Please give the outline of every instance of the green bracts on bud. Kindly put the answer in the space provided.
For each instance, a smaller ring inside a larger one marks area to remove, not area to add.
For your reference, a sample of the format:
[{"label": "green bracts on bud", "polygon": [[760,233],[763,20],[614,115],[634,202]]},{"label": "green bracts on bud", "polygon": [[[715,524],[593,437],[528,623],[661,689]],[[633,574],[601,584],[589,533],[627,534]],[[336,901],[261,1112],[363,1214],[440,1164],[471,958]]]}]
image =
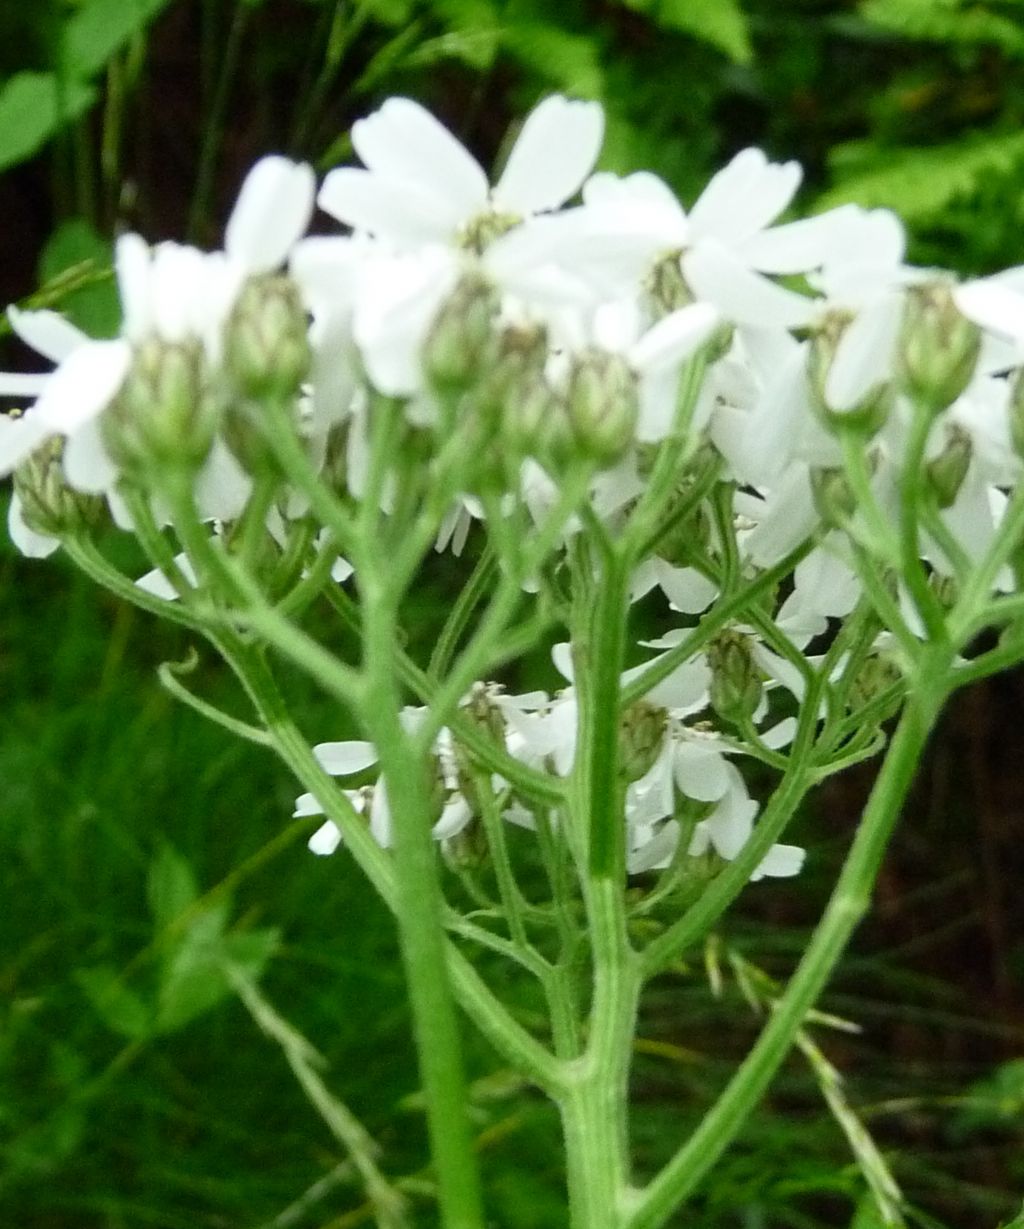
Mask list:
[{"label": "green bracts on bud", "polygon": [[619,771],[624,780],[630,782],[639,780],[652,768],[662,748],[668,717],[666,710],[645,700],[640,700],[630,706],[621,716],[619,730]]},{"label": "green bracts on bud", "polygon": [[50,537],[61,538],[91,529],[101,518],[104,505],[101,499],[75,491],[65,480],[62,463],[64,445],[62,439],[54,437],[45,442],[13,471],[13,487],[20,500],[22,520],[29,529]]},{"label": "green bracts on bud", "polygon": [[681,252],[677,251],[665,255],[654,264],[644,282],[645,298],[651,315],[657,320],[693,303],[695,299],[684,278],[681,263]]},{"label": "green bracts on bud", "polygon": [[601,464],[610,465],[619,460],[632,442],[639,412],[639,394],[636,376],[622,356],[595,348],[584,351],[574,359],[568,381],[567,402],[570,419],[577,443],[583,453]]},{"label": "green bracts on bud", "polygon": [[850,689],[849,702],[851,710],[856,711],[886,692],[902,679],[902,672],[896,660],[886,652],[872,654],[864,661],[853,681]]},{"label": "green bracts on bud", "polygon": [[115,463],[127,472],[136,474],[156,469],[191,470],[199,468],[208,455],[218,424],[218,407],[209,385],[209,374],[203,347],[196,341],[168,343],[154,339],[142,343],[135,349],[132,366],[120,391],[100,421],[104,445]]},{"label": "green bracts on bud", "polygon": [[423,349],[423,365],[429,380],[439,392],[449,394],[466,391],[481,378],[491,355],[499,303],[495,290],[478,277],[466,276],[457,285],[451,295],[442,306],[429,331]]},{"label": "green bracts on bud", "polygon": [[737,631],[725,630],[707,645],[707,659],[712,675],[710,690],[711,705],[723,719],[734,722],[750,718],[760,702],[763,691],[762,679],[754,658],[749,637]]},{"label": "green bracts on bud", "polygon": [[929,412],[936,413],[949,406],[962,394],[974,374],[981,347],[981,329],[961,314],[954,301],[950,283],[934,281],[907,290],[899,355],[899,371],[902,384],[914,401]]},{"label": "green bracts on bud", "polygon": [[815,508],[825,525],[830,528],[839,529],[844,528],[857,509],[856,495],[844,470],[840,468],[824,467],[810,470],[810,479],[812,495]]},{"label": "green bracts on bud", "polygon": [[954,503],[966,477],[972,459],[973,447],[971,436],[961,427],[954,424],[948,428],[945,445],[941,452],[926,465],[926,482],[940,508],[949,508]]},{"label": "green bracts on bud", "polygon": [[311,361],[307,315],[297,286],[287,277],[275,274],[250,278],[243,286],[227,323],[225,339],[225,360],[228,371],[240,391],[249,398],[289,398],[296,394],[308,373]]}]

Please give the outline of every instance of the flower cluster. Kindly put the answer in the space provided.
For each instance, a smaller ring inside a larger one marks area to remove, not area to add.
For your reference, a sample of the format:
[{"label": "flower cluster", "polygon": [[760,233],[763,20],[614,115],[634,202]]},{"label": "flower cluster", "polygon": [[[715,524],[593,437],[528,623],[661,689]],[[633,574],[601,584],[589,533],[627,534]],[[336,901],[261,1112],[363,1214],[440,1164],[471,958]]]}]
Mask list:
[{"label": "flower cluster", "polygon": [[[159,523],[167,474],[190,482],[200,515],[222,536],[252,510],[253,490],[273,471],[277,496],[259,510],[268,538],[283,549],[291,523],[311,516],[308,493],[287,489],[265,437],[265,407],[283,409],[306,456],[332,494],[355,505],[367,497],[369,437],[382,404],[397,405],[432,474],[447,465],[438,547],[460,553],[472,528],[515,503],[539,527],[573,475],[586,475],[582,499],[558,530],[566,555],[584,523],[613,539],[671,459],[664,515],[632,572],[631,599],[666,606],[679,626],[642,647],[658,653],[624,672],[623,689],[648,676],[652,682],[622,717],[629,870],[660,869],[682,856],[735,858],[751,834],[757,807],[732,756],[757,752],[768,762],[791,741],[807,684],[803,663],[817,664],[837,625],[856,609],[870,580],[883,613],[871,653],[898,662],[901,643],[927,635],[928,621],[993,542],[1022,465],[1024,419],[1016,372],[1024,362],[1024,278],[1018,270],[970,283],[906,264],[904,231],[893,213],[847,205],[804,220],[782,221],[799,187],[801,168],[747,148],[716,174],[688,210],[656,175],[596,172],[604,129],[600,106],[554,96],[527,116],[496,183],[439,122],[414,101],[394,97],[352,129],[360,166],[333,169],[318,188],[311,168],[280,157],[263,158],[247,176],[218,252],[122,235],[115,252],[123,321],[119,338],[94,341],[54,311],[8,311],[14,332],[55,366],[47,375],[0,375],[0,394],[31,403],[22,415],[0,418],[0,471],[16,474],[9,533],[26,555],[45,555],[99,519],[105,500],[115,524],[131,529],[125,485],[144,490]],[[579,722],[569,645],[555,653],[570,686],[555,695],[487,691],[505,755],[560,778],[571,772]],[[660,670],[699,620],[736,587],[793,559],[761,603],[757,622],[743,615],[670,669]],[[474,821],[476,810],[454,736],[446,726],[435,741],[438,788],[435,836],[448,843]],[[326,743],[317,750],[327,772],[344,776],[377,763],[370,743]],[[382,846],[391,840],[387,798],[382,785],[349,792]],[[515,789],[497,773],[491,781],[507,818],[529,827],[534,819]],[[802,851],[776,844],[756,874],[795,874]],[[927,515],[909,536],[903,520],[909,470]],[[387,516],[405,495],[394,473],[371,493]],[[519,579],[532,593],[555,564],[540,558]],[[331,852],[340,836],[329,822],[311,841],[317,853]],[[143,579],[150,592],[175,596],[164,568]],[[317,204],[335,233],[307,235]],[[1007,565],[986,580],[990,592],[1011,586]],[[317,814],[320,804],[305,794],[296,813]],[[339,556],[335,581],[352,572]]]}]

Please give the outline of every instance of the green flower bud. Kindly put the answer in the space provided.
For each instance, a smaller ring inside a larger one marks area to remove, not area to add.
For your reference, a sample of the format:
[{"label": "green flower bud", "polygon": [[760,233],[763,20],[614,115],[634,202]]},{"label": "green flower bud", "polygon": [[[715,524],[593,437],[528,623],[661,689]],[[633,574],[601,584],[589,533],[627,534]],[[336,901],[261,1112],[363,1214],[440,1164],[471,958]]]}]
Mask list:
[{"label": "green flower bud", "polygon": [[827,313],[821,325],[812,336],[809,351],[809,376],[815,408],[825,425],[832,431],[853,431],[866,437],[872,436],[880,430],[888,417],[894,398],[891,382],[883,380],[871,386],[857,404],[845,409],[838,409],[829,402],[826,391],[828,378],[842,338],[854,318],[851,313],[841,310],[834,310]]},{"label": "green flower bud", "polygon": [[964,317],[956,307],[950,283],[935,280],[907,290],[899,357],[900,377],[907,392],[917,403],[932,412],[937,412],[952,404],[963,392],[974,374],[981,346],[981,331],[978,326]]},{"label": "green flower bud", "polygon": [[441,852],[445,862],[454,873],[481,870],[491,861],[484,826],[475,818],[455,835],[441,842]]},{"label": "green flower bud", "polygon": [[579,446],[588,455],[603,464],[610,465],[619,460],[632,442],[639,411],[639,397],[636,377],[623,356],[594,348],[583,352],[574,359],[570,373],[567,394],[569,417]]},{"label": "green flower bud", "polygon": [[856,511],[857,500],[845,471],[840,468],[825,467],[812,469],[810,473],[812,496],[815,508],[825,525],[830,528],[843,528]]},{"label": "green flower bud", "polygon": [[272,274],[250,278],[242,288],[227,324],[225,340],[225,358],[228,371],[242,394],[252,398],[289,398],[297,393],[309,370],[311,360],[307,315],[296,284],[287,276]]},{"label": "green flower bud", "polygon": [[934,494],[939,507],[944,509],[950,507],[955,501],[968,472],[973,452],[973,444],[970,435],[959,425],[953,424],[948,427],[945,445],[941,453],[926,464],[926,480],[929,488]]},{"label": "green flower bud", "polygon": [[959,599],[960,593],[960,585],[954,577],[937,572],[933,572],[929,578],[929,584],[938,599],[940,605],[944,610],[951,611]]},{"label": "green flower bud", "polygon": [[491,352],[499,301],[495,290],[479,277],[470,275],[463,278],[441,308],[426,338],[423,353],[424,368],[429,380],[439,392],[449,394],[464,391],[474,385],[482,375]]},{"label": "green flower bud", "polygon": [[763,690],[762,678],[753,657],[749,636],[733,630],[725,630],[708,645],[707,658],[712,674],[710,693],[711,705],[720,716],[729,721],[735,721],[750,717],[760,702]]},{"label": "green flower bud", "polygon": [[677,251],[666,254],[656,262],[646,277],[643,288],[645,300],[651,315],[656,319],[660,319],[694,302],[695,298],[687,284],[683,275],[681,264],[681,252]]},{"label": "green flower bud", "polygon": [[544,379],[544,369],[548,354],[547,332],[540,326],[506,327],[492,341],[485,371],[479,383],[470,395],[470,407],[474,417],[496,430],[500,428],[511,406],[524,400]]},{"label": "green flower bud", "polygon": [[668,717],[666,710],[645,700],[640,700],[629,707],[621,716],[618,741],[619,747],[620,775],[628,782],[639,780],[652,768],[662,748]]},{"label": "green flower bud", "polygon": [[565,459],[567,442],[571,437],[567,408],[562,399],[542,376],[524,388],[520,396],[509,402],[501,419],[501,437],[512,457],[520,458],[530,456],[545,460],[554,460],[558,466]]},{"label": "green flower bud", "polygon": [[850,695],[850,708],[855,711],[863,707],[888,690],[902,678],[902,672],[896,660],[887,653],[877,652],[868,657],[860,668],[851,686]]},{"label": "green flower bud", "polygon": [[13,471],[13,487],[21,502],[21,515],[26,526],[35,532],[56,538],[60,538],[89,530],[101,520],[104,506],[102,499],[75,491],[65,480],[62,463],[64,444],[62,439],[54,437],[46,441]]},{"label": "green flower bud", "polygon": [[103,442],[115,464],[130,473],[154,469],[198,469],[208,455],[218,424],[218,406],[209,386],[209,372],[202,346],[197,342],[167,343],[152,338],[136,348],[131,369],[119,393],[100,419]]}]

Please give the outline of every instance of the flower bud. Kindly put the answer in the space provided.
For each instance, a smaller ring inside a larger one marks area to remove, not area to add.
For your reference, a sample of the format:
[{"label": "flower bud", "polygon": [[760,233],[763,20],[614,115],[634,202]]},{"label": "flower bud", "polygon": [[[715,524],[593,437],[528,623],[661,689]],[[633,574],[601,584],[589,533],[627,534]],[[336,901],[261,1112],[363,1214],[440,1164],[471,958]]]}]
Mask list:
[{"label": "flower bud", "polygon": [[168,343],[151,338],[136,348],[131,369],[117,396],[100,420],[103,442],[114,463],[129,472],[156,468],[196,470],[208,455],[218,423],[217,405],[209,386],[209,374],[202,346],[196,341]]},{"label": "flower bud", "polygon": [[646,301],[651,314],[657,320],[693,303],[695,298],[684,278],[681,263],[681,253],[677,251],[663,257],[657,261],[647,276],[643,287]]},{"label": "flower bud", "polygon": [[632,441],[639,412],[639,397],[636,376],[622,356],[595,348],[585,351],[574,358],[569,377],[567,396],[569,416],[578,445],[588,455],[600,463],[610,465],[620,459]]},{"label": "flower bud", "polygon": [[763,686],[759,671],[753,657],[749,637],[737,631],[727,630],[720,633],[707,647],[707,658],[712,674],[710,693],[711,705],[720,716],[729,721],[736,721],[751,717],[761,699]]},{"label": "flower bud", "polygon": [[530,456],[545,459],[551,454],[558,454],[568,432],[567,411],[563,401],[542,376],[524,385],[520,395],[506,405],[500,421],[501,440],[512,457],[521,458]]},{"label": "flower bud", "polygon": [[851,686],[850,695],[850,708],[856,711],[887,691],[903,676],[897,661],[887,653],[879,652],[868,657],[861,666]]},{"label": "flower bud", "polygon": [[428,379],[440,393],[464,392],[480,379],[491,352],[499,301],[494,289],[480,278],[470,275],[463,278],[442,306],[429,331],[423,348],[423,365]]},{"label": "flower bud", "polygon": [[506,327],[492,340],[486,366],[479,383],[470,398],[472,410],[476,418],[498,430],[510,412],[510,407],[524,400],[544,379],[544,369],[548,354],[547,332],[540,326]]},{"label": "flower bud", "polygon": [[484,826],[475,818],[457,833],[441,842],[441,852],[447,866],[456,873],[479,870],[486,866],[491,859]]},{"label": "flower bud", "polygon": [[855,319],[851,313],[835,309],[826,314],[820,326],[811,338],[808,361],[810,382],[815,407],[824,424],[832,431],[849,430],[868,437],[877,433],[885,423],[893,403],[893,390],[889,381],[884,379],[868,384],[857,401],[849,406],[834,405],[828,394],[828,381],[844,335]]},{"label": "flower bud", "polygon": [[937,412],[952,404],[962,393],[973,376],[981,346],[981,331],[977,325],[962,315],[954,302],[951,284],[941,281],[934,281],[910,288],[907,292],[899,352],[900,377],[907,392],[916,402],[932,412]]},{"label": "flower bud", "polygon": [[632,782],[641,779],[653,766],[662,748],[668,717],[666,710],[645,700],[641,700],[628,707],[620,719],[618,744],[620,773],[625,781]]},{"label": "flower bud", "polygon": [[959,425],[952,423],[947,432],[945,446],[938,456],[926,464],[926,479],[928,487],[933,493],[940,508],[949,508],[955,501],[965,479],[971,463],[973,448],[971,436]]},{"label": "flower bud", "polygon": [[830,528],[843,529],[857,509],[857,500],[845,471],[841,468],[824,467],[811,469],[810,482],[814,506],[825,525]]},{"label": "flower bud", "polygon": [[311,355],[308,337],[308,320],[297,285],[287,276],[273,274],[250,278],[242,288],[227,324],[225,343],[225,357],[228,370],[241,392],[251,398],[287,398],[296,394],[310,367]]},{"label": "flower bud", "polygon": [[62,463],[64,444],[62,439],[53,436],[35,450],[13,472],[13,487],[21,502],[21,517],[27,527],[37,533],[56,538],[61,538],[85,531],[96,525],[102,516],[103,502],[97,497],[84,494],[71,488],[65,480]]},{"label": "flower bud", "polygon": [[929,584],[943,610],[951,611],[959,600],[961,588],[955,577],[935,571],[929,577]]}]

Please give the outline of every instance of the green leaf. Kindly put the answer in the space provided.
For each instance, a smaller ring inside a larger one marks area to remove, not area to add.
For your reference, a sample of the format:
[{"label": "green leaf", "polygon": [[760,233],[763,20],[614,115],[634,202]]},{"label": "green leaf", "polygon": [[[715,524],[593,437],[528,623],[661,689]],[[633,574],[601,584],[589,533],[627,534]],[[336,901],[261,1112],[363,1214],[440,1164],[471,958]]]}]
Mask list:
[{"label": "green leaf", "polygon": [[815,202],[815,208],[822,210],[852,201],[867,207],[885,206],[898,210],[907,222],[913,223],[935,218],[956,201],[968,198],[977,190],[983,177],[997,175],[1009,178],[1016,175],[1024,159],[1024,133],[1013,131],[1008,133],[973,135],[949,144],[918,148],[886,149],[866,143],[851,143],[833,152],[833,164],[840,182]]},{"label": "green leaf", "polygon": [[908,39],[963,45],[992,44],[1013,55],[1024,55],[1024,33],[1018,19],[991,12],[978,5],[964,6],[957,0],[868,0],[860,6],[860,15],[872,24]]},{"label": "green leaf", "polygon": [[552,82],[568,92],[584,97],[599,97],[603,92],[603,75],[594,39],[545,24],[537,23],[523,23],[510,26],[503,32],[503,41],[510,53],[545,80]]},{"label": "green leaf", "polygon": [[87,0],[68,21],[65,29],[64,60],[65,71],[80,77],[90,77],[97,73],[125,43],[142,31],[167,4],[169,0]]},{"label": "green leaf", "polygon": [[191,868],[185,859],[167,841],[162,843],[150,866],[147,885],[147,896],[152,916],[157,929],[162,930],[171,924],[194,903],[198,896],[198,888]]},{"label": "green leaf", "polygon": [[33,156],[59,129],[85,112],[96,98],[96,90],[87,83],[71,80],[60,83],[54,73],[26,72],[16,73],[0,87],[0,170],[12,166]]},{"label": "green leaf", "polygon": [[80,271],[86,283],[67,293],[60,301],[60,310],[86,332],[95,337],[112,337],[118,332],[121,314],[117,291],[112,275],[112,245],[100,237],[85,219],[75,218],[62,223],[49,238],[40,257],[39,278],[41,284],[53,283],[70,270]]},{"label": "green leaf", "polygon": [[158,995],[157,1028],[160,1033],[171,1032],[185,1025],[217,1004],[226,992],[227,984],[221,970],[224,951],[224,932],[230,905],[222,901],[198,914],[175,949],[164,962]]},{"label": "green leaf", "polygon": [[750,63],[752,51],[747,20],[737,0],[642,0],[630,7],[639,7],[648,14],[656,24],[689,34],[717,48],[735,62],[743,64]]},{"label": "green leaf", "polygon": [[1013,1220],[1005,1224],[1001,1229],[1024,1229],[1024,1206],[1022,1206],[1021,1210]]},{"label": "green leaf", "polygon": [[75,979],[104,1023],[114,1032],[133,1040],[145,1038],[152,1032],[152,1021],[149,1009],[139,996],[125,985],[119,973],[112,966],[103,965],[76,970]]},{"label": "green leaf", "polygon": [[198,915],[179,945],[162,967],[156,1026],[160,1033],[174,1032],[213,1008],[233,992],[226,971],[226,965],[233,965],[254,981],[260,976],[279,942],[279,933],[274,930],[224,932],[230,905],[223,903],[211,907]]}]

